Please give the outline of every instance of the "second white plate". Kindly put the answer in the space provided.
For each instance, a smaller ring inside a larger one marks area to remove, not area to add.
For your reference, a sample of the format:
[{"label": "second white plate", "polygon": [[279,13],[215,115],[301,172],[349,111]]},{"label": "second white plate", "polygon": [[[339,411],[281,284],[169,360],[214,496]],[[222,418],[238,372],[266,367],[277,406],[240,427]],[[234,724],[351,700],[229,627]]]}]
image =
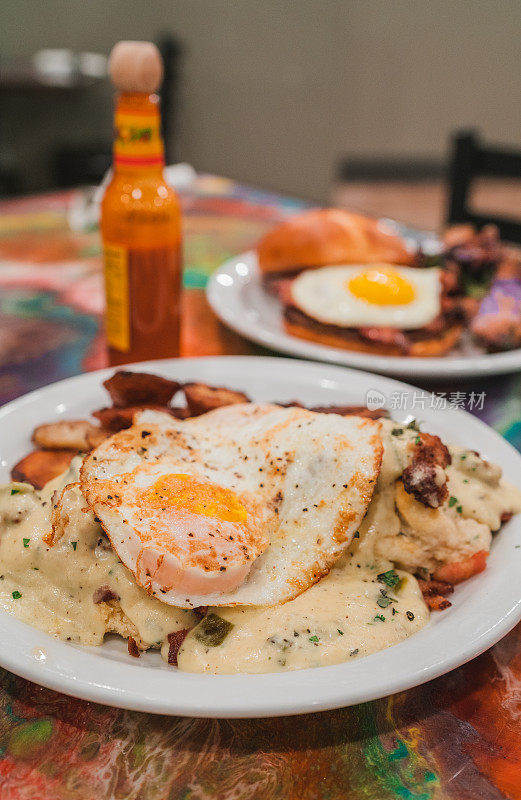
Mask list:
[{"label": "second white plate", "polygon": [[276,351],[304,358],[334,363],[389,375],[425,378],[475,377],[506,373],[521,369],[521,349],[495,354],[457,354],[433,358],[422,358],[383,356],[338,349],[294,337],[286,332],[283,324],[282,307],[278,300],[267,293],[262,286],[256,253],[250,251],[229,260],[213,273],[207,287],[207,296],[210,304],[217,315],[225,324],[248,339]]}]

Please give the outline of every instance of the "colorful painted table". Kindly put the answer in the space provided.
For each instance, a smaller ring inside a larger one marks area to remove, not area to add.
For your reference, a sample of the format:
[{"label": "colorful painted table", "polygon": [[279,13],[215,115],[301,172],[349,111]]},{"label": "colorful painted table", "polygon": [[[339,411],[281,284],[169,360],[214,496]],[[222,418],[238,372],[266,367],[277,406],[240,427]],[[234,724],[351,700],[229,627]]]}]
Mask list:
[{"label": "colorful painted table", "polygon": [[[89,800],[93,798],[117,798],[123,800],[315,800],[394,800],[477,800],[521,799],[521,630],[521,625],[483,656],[444,677],[419,688],[383,700],[348,709],[294,718],[238,721],[196,720],[147,715],[107,708],[54,693],[0,670],[0,800]],[[46,383],[106,365],[102,329],[102,287],[98,230],[75,232],[69,227],[81,195],[70,192],[0,203],[0,403]],[[264,352],[219,325],[206,303],[203,290],[208,275],[223,259],[250,246],[266,228],[301,204],[209,176],[200,176],[190,191],[183,194],[186,230],[186,256],[183,343],[183,355],[243,354]],[[521,382],[519,376],[507,376],[484,385],[442,387],[448,391],[486,392],[484,406],[473,409],[521,449]]]}]

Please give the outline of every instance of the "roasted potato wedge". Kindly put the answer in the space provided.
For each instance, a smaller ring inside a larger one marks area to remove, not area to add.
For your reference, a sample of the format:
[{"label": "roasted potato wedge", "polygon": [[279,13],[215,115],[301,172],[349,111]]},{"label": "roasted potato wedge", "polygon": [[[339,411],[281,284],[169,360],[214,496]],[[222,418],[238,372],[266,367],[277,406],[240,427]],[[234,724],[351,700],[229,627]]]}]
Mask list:
[{"label": "roasted potato wedge", "polygon": [[180,388],[180,383],[152,374],[119,370],[102,384],[109,393],[114,406],[120,408],[143,405],[166,406]]},{"label": "roasted potato wedge", "polygon": [[39,449],[31,452],[17,463],[11,470],[12,480],[29,483],[37,489],[42,489],[46,483],[62,474],[69,466],[73,458],[77,453],[71,450],[45,450]]},{"label": "roasted potato wedge", "polygon": [[107,438],[112,435],[111,431],[104,428],[103,427],[93,426],[91,431],[87,434],[88,449],[89,451],[97,447]]},{"label": "roasted potato wedge", "polygon": [[47,450],[60,450],[65,449],[70,450],[85,451],[91,449],[90,441],[91,437],[95,438],[100,429],[96,426],[86,420],[63,420],[54,423],[44,424],[39,426],[34,430],[32,438],[33,443],[38,447]]},{"label": "roasted potato wedge", "polygon": [[161,411],[165,413],[172,413],[169,407],[151,404],[149,405],[138,405],[121,408],[104,408],[93,412],[93,416],[100,420],[102,427],[110,434],[128,428],[132,425],[134,415],[139,412],[148,409]]},{"label": "roasted potato wedge", "polygon": [[197,416],[220,407],[235,404],[249,402],[249,398],[246,394],[223,387],[212,387],[202,383],[189,383],[184,385],[184,391],[191,416]]}]

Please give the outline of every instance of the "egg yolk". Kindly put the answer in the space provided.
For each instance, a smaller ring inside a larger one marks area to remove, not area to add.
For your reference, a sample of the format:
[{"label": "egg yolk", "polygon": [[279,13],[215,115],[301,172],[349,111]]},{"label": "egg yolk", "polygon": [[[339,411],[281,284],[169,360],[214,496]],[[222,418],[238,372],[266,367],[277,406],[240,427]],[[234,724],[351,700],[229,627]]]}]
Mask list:
[{"label": "egg yolk", "polygon": [[171,474],[160,477],[142,496],[142,504],[163,509],[172,509],[179,508],[197,515],[215,518],[221,521],[238,522],[245,522],[247,518],[247,511],[233,491],[214,484],[197,481],[194,477],[184,474]]},{"label": "egg yolk", "polygon": [[369,303],[377,305],[404,305],[414,301],[416,294],[413,285],[396,271],[391,269],[372,268],[358,274],[346,282],[346,288],[352,295]]}]

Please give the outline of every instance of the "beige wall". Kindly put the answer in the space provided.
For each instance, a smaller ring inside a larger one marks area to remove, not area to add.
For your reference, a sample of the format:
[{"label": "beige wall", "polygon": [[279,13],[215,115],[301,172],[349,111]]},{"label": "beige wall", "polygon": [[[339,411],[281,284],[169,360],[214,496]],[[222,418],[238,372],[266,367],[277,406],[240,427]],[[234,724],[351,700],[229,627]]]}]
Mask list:
[{"label": "beige wall", "polygon": [[[118,38],[154,38],[162,29],[176,32],[186,43],[179,154],[197,168],[228,175],[263,186],[311,198],[326,198],[337,161],[344,154],[443,157],[449,133],[456,127],[473,125],[490,139],[520,145],[520,66],[521,2],[514,0],[168,0],[141,2],[134,0],[2,0],[0,15],[0,56],[27,55],[42,47],[68,47],[107,52]],[[24,150],[28,166],[35,161],[35,147],[47,148],[50,140],[84,137],[86,131],[110,130],[110,103],[101,91],[84,101],[62,99],[54,102],[51,115],[47,104],[33,101],[30,111],[1,102],[9,113],[8,134],[19,130],[17,146]]]}]

